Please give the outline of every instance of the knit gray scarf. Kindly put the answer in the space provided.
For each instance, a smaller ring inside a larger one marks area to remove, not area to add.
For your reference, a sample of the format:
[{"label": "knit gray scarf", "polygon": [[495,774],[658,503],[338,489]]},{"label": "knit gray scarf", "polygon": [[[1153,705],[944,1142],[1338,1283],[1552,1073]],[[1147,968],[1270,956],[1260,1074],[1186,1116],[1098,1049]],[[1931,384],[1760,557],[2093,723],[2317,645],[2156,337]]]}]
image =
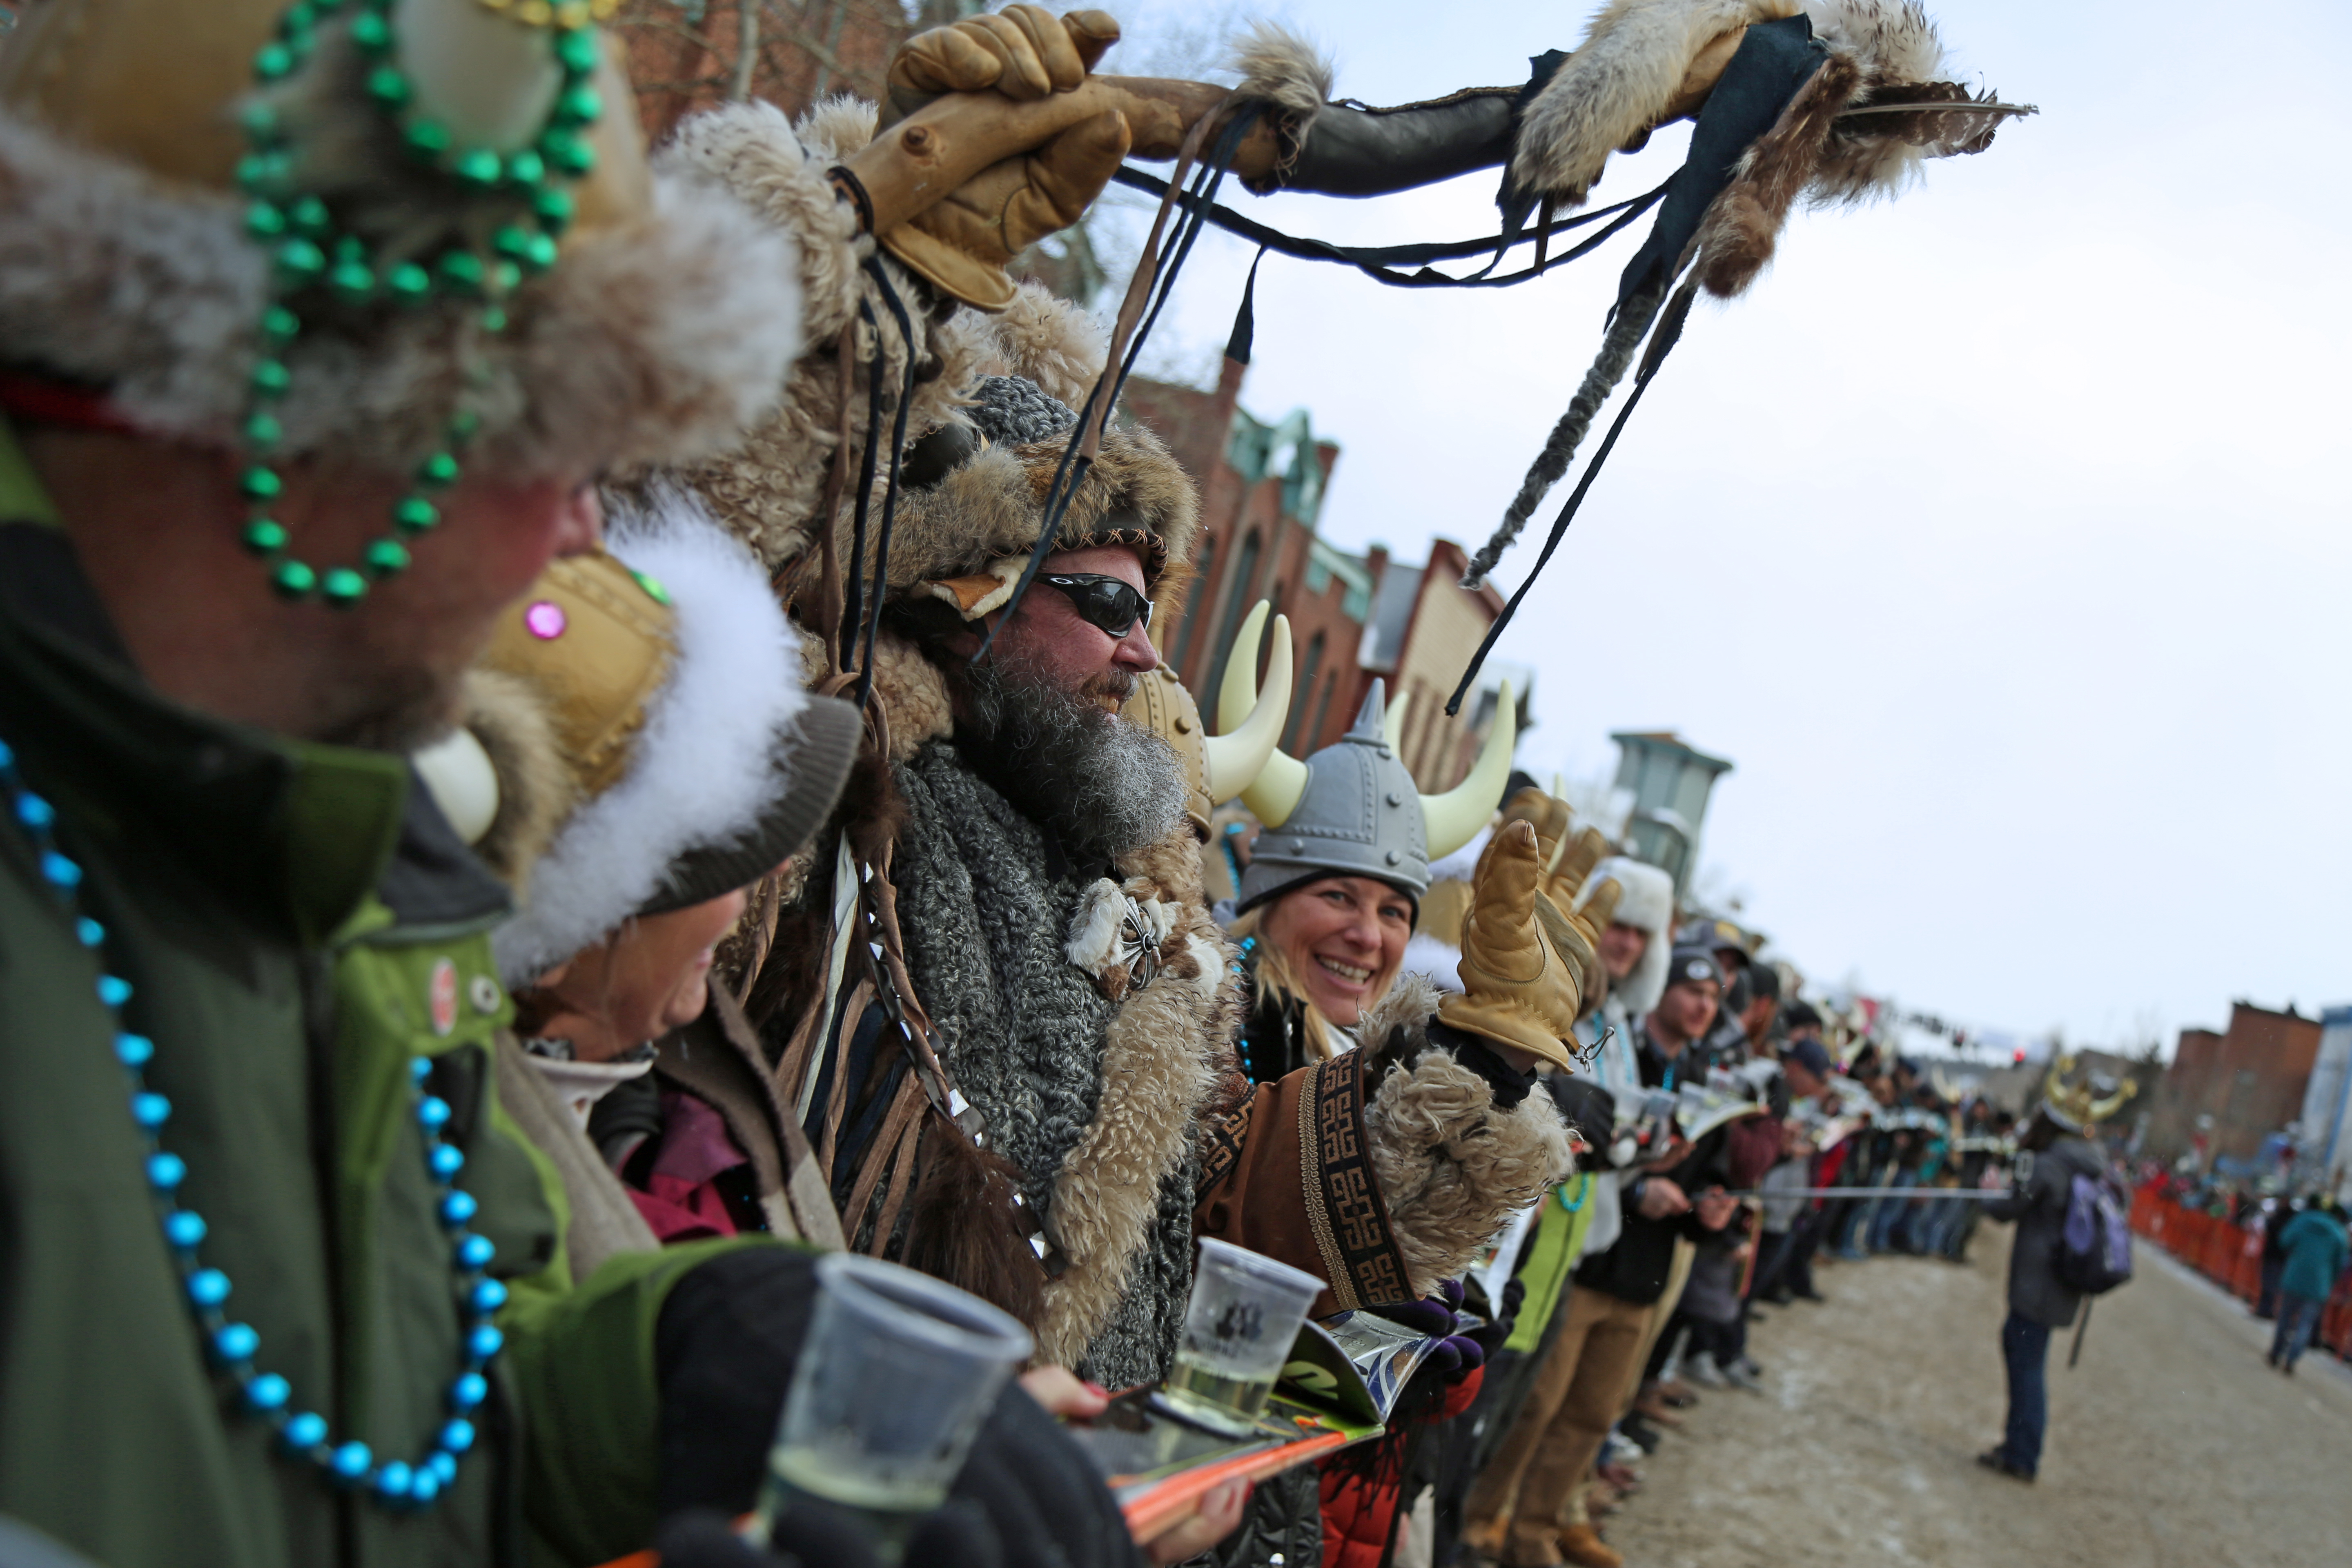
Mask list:
[{"label": "knit gray scarf", "polygon": [[[1048,1204],[1062,1165],[1098,1108],[1107,1031],[1118,1009],[1066,955],[1065,943],[1088,870],[1049,877],[1044,833],[975,773],[950,742],[933,742],[893,773],[909,818],[898,839],[893,871],[910,977],[934,1025],[955,1083],[986,1118],[992,1145],[1024,1173],[1024,1199],[1051,1224]],[[1113,1389],[1160,1379],[1171,1363],[1180,1331],[1191,1273],[1192,1172],[1187,1167],[1163,1182],[1150,1237],[1139,1253],[1118,1310],[1076,1369]]]}]

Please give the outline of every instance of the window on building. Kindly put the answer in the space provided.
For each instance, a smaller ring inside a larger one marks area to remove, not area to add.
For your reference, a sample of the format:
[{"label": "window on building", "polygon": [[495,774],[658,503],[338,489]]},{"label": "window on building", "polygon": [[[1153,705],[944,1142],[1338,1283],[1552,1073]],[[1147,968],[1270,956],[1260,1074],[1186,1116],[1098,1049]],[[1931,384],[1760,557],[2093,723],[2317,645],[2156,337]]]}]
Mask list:
[{"label": "window on building", "polygon": [[1213,617],[1216,537],[1212,533],[1203,539],[1197,565],[1196,592],[1189,604],[1179,633],[1171,663],[1181,679],[1188,666],[1199,626]]},{"label": "window on building", "polygon": [[[1294,684],[1295,699],[1281,744],[1283,749],[1295,756],[1301,754],[1299,737],[1316,686],[1325,650],[1326,633],[1318,629],[1308,644],[1299,675]],[[1317,729],[1305,731],[1310,742],[1319,731],[1319,714]]]},{"label": "window on building", "polygon": [[1308,748],[1323,732],[1328,713],[1340,673],[1336,668],[1325,679],[1320,696],[1316,700],[1311,725],[1305,735]]},{"label": "window on building", "polygon": [[1245,535],[1236,554],[1216,633],[1213,665],[1202,693],[1213,707],[1219,700],[1227,663],[1240,622],[1250,605],[1252,586],[1262,547],[1261,536],[1255,529]]}]

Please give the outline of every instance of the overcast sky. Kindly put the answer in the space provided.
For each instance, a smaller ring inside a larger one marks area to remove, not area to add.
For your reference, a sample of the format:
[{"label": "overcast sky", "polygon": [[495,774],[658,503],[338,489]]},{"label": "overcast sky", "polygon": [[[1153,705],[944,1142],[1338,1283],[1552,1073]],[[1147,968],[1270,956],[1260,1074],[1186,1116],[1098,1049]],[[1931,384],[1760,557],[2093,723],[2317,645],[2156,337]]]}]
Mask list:
[{"label": "overcast sky", "polygon": [[[2336,1],[2224,10],[2154,0],[1958,0],[1934,8],[1958,76],[2043,108],[1978,157],[1943,161],[1895,203],[1797,216],[1772,268],[1740,301],[1702,305],[1499,654],[1540,671],[1523,766],[1591,776],[1613,763],[1612,728],[1668,728],[1738,764],[1717,789],[1705,830],[1707,870],[1800,966],[1979,1026],[2105,1044],[2225,1019],[2232,997],[2313,1009],[2352,999],[2352,504],[2346,498],[2352,331],[2343,151],[2352,141],[2352,9]],[[1417,560],[1430,534],[1482,542],[1595,350],[1630,235],[1579,266],[1508,291],[1391,290],[1342,269],[1268,257],[1258,280],[1256,352],[1244,404],[1264,418],[1302,405],[1342,450],[1321,528],[1345,548],[1380,541]],[[1587,7],[1299,0],[1274,10],[1339,57],[1338,94],[1386,104],[1525,79],[1527,56],[1580,40]],[[1491,233],[1492,174],[1370,204],[1297,196],[1228,200],[1287,230],[1362,244]],[[1162,362],[1208,369],[1229,328],[1249,251],[1223,236],[1197,251],[1163,329]],[[1105,68],[1134,71],[1203,8],[1121,6],[1129,42]],[[1596,202],[1646,190],[1680,163],[1684,133],[1662,134],[1644,154],[1612,162]],[[1566,486],[1496,577],[1515,589]]]}]

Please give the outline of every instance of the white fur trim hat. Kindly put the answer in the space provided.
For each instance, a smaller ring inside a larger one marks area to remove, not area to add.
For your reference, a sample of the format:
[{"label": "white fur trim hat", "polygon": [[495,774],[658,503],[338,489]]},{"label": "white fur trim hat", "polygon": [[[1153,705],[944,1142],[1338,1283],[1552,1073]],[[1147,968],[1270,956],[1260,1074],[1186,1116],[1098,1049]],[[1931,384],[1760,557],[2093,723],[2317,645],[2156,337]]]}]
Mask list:
[{"label": "white fur trim hat", "polygon": [[606,554],[555,563],[502,624],[484,665],[536,688],[583,795],[532,867],[517,913],[492,939],[500,971],[510,987],[522,985],[616,930],[627,918],[696,903],[752,882],[804,842],[830,812],[856,753],[860,721],[849,703],[809,694],[799,683],[800,644],[753,557],[679,491],[664,487],[644,510],[617,502]]},{"label": "white fur trim hat", "polygon": [[1614,987],[1615,994],[1630,1016],[1642,1016],[1655,1006],[1665,987],[1672,947],[1669,931],[1674,918],[1675,898],[1673,879],[1656,867],[1620,855],[1601,861],[1588,878],[1578,907],[1606,880],[1614,880],[1622,889],[1612,921],[1639,927],[1650,935],[1643,955],[1631,975]]}]

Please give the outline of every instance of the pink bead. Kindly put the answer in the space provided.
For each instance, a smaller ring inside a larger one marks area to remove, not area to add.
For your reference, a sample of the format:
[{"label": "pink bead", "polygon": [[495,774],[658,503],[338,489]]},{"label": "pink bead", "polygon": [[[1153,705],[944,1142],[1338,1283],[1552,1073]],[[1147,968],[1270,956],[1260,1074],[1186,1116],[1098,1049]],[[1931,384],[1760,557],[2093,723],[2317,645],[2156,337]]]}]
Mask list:
[{"label": "pink bead", "polygon": [[533,602],[526,610],[524,617],[526,627],[533,636],[543,640],[552,640],[563,635],[568,624],[565,613],[560,605],[551,601]]}]

